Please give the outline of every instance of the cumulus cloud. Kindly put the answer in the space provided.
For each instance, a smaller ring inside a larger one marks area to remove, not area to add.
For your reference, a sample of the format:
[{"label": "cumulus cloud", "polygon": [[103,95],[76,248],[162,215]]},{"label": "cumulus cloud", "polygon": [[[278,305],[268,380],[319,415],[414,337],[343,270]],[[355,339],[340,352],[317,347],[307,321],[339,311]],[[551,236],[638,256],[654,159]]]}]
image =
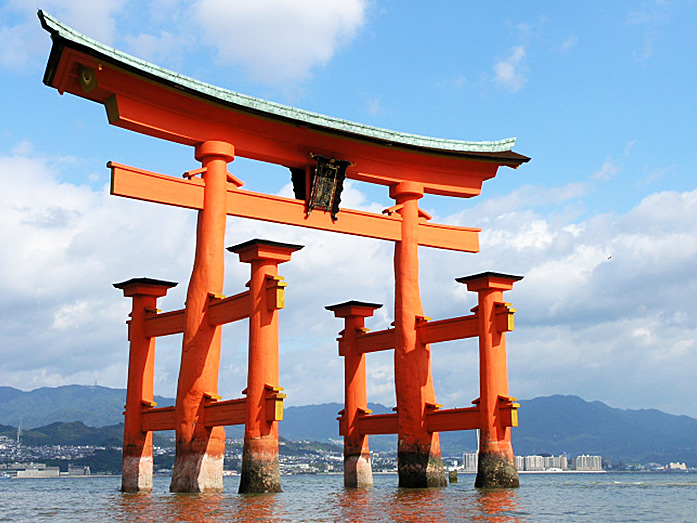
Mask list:
[{"label": "cumulus cloud", "polygon": [[354,38],[365,19],[366,4],[365,0],[261,0],[254,2],[237,2],[232,9],[229,3],[219,0],[199,0],[196,4],[197,19],[202,28],[202,39],[217,49],[219,60],[223,63],[232,63],[244,66],[256,80],[274,83],[302,78],[315,67],[325,65],[342,45]]},{"label": "cumulus cloud", "polygon": [[505,59],[497,62],[494,67],[495,77],[495,82],[499,85],[514,92],[522,88],[527,80],[525,73],[525,64],[526,50],[523,45],[513,47],[510,55]]},{"label": "cumulus cloud", "polygon": [[[651,406],[675,410],[674,396],[689,397],[697,392],[688,371],[697,365],[697,320],[690,313],[690,299],[697,291],[697,192],[658,192],[647,197],[624,215],[599,215],[581,220],[543,211],[553,201],[562,206],[592,191],[591,184],[581,182],[557,188],[522,187],[510,194],[486,200],[442,222],[482,227],[481,252],[477,255],[420,249],[421,292],[426,314],[436,319],[466,315],[477,299],[453,278],[490,269],[525,276],[506,297],[518,309],[515,332],[508,334],[511,392],[522,398],[562,392],[603,400],[620,407]],[[61,163],[31,155],[32,148],[24,143],[13,155],[0,158],[0,257],[4,269],[0,276],[0,339],[3,349],[0,383],[23,388],[72,383],[94,383],[123,387],[127,362],[126,318],[131,304],[110,283],[144,275],[181,282],[159,305],[163,311],[182,308],[193,256],[195,212],[116,198],[99,191],[62,181]],[[388,327],[393,317],[392,243],[231,218],[226,239],[228,246],[257,237],[306,245],[279,269],[287,281],[286,308],[280,313],[281,383],[289,394],[288,405],[341,400],[343,372],[335,338],[344,325],[323,307],[353,299],[385,304],[366,324],[374,330]],[[432,346],[435,385],[439,401],[447,406],[466,406],[478,393],[477,348],[474,339]],[[246,382],[246,321],[225,328],[219,390],[226,397],[238,397]],[[157,339],[156,392],[173,396],[179,364],[180,336]],[[391,353],[371,355],[368,361],[369,400],[395,404]],[[240,292],[249,276],[249,266],[227,255],[225,294]],[[358,184],[347,185],[345,205],[377,211],[382,206],[366,197]],[[659,390],[652,385],[658,380],[671,385]],[[682,413],[697,414],[687,405]]]},{"label": "cumulus cloud", "polygon": [[[697,352],[693,343],[697,320],[687,312],[689,298],[697,287],[697,191],[656,193],[647,197],[625,215],[596,216],[583,221],[559,222],[524,206],[514,207],[511,212],[492,215],[489,211],[500,208],[494,199],[451,219],[485,227],[481,237],[481,253],[474,257],[470,272],[481,270],[498,270],[526,276],[508,296],[518,310],[516,331],[510,334],[510,371],[513,391],[524,398],[547,394],[553,391],[580,395],[588,399],[601,399],[617,406],[637,408],[648,405],[675,411],[670,398],[675,392],[693,394],[693,386],[684,369],[697,366]],[[670,380],[674,376],[670,390],[658,391],[649,385],[656,380]],[[462,292],[452,295],[464,301],[471,298]]]}]

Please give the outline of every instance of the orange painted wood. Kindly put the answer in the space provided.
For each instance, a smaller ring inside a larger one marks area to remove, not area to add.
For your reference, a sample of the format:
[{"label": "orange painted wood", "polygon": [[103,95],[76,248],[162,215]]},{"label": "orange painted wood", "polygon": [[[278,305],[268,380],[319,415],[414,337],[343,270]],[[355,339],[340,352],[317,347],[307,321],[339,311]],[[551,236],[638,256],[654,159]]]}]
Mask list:
[{"label": "orange painted wood", "polygon": [[211,298],[208,309],[208,320],[210,325],[221,325],[241,320],[249,317],[251,309],[251,304],[250,291],[246,291],[236,295],[221,299],[219,298]]},{"label": "orange painted wood", "polygon": [[175,406],[170,407],[152,408],[143,409],[141,414],[142,418],[142,431],[149,431],[174,430],[176,425],[175,412]]},{"label": "orange painted wood", "polygon": [[386,414],[362,416],[358,418],[358,423],[360,434],[397,434],[399,429],[397,412],[393,414]]},{"label": "orange painted wood", "polygon": [[474,315],[460,317],[422,323],[417,326],[417,329],[420,341],[424,344],[443,342],[474,337],[478,336],[479,331],[478,326],[478,318]]},{"label": "orange painted wood", "polygon": [[440,432],[462,430],[472,430],[480,428],[480,412],[478,407],[471,407],[467,408],[457,408],[453,409],[437,410],[430,412],[426,414],[428,429],[431,432]]},{"label": "orange painted wood", "polygon": [[514,330],[514,315],[515,309],[511,309],[507,307],[503,306],[495,310],[495,320],[496,330],[499,332],[509,332]]},{"label": "orange painted wood", "polygon": [[[399,241],[401,237],[401,220],[396,213],[391,216],[349,209],[341,209],[338,220],[333,222],[329,214],[315,211],[306,216],[304,201],[236,189],[233,184],[228,184],[227,203],[227,213],[232,216],[254,219],[391,241]],[[119,196],[201,210],[203,203],[203,183],[198,179],[186,180],[147,171],[109,161],[108,165],[112,171],[111,194]],[[468,228],[423,222],[419,224],[419,245],[465,252],[479,252],[478,228]]]},{"label": "orange painted wood", "polygon": [[184,309],[151,315],[145,318],[145,335],[149,337],[157,337],[183,333],[184,329]]},{"label": "orange painted wood", "polygon": [[245,424],[246,408],[246,398],[228,400],[214,402],[204,406],[204,423],[206,427]]},{"label": "orange painted wood", "polygon": [[393,328],[362,334],[356,337],[355,344],[356,351],[361,354],[381,351],[386,350],[391,350],[395,348],[395,329]]}]

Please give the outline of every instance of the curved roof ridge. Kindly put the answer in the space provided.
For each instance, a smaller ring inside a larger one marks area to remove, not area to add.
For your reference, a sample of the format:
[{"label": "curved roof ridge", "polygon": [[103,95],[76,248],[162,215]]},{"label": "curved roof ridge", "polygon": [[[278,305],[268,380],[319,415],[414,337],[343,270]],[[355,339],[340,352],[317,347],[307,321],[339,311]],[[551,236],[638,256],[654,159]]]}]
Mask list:
[{"label": "curved roof ridge", "polygon": [[182,89],[212,98],[222,103],[307,125],[353,134],[359,137],[381,140],[395,144],[412,146],[451,152],[476,153],[498,153],[511,151],[515,143],[516,137],[495,141],[465,141],[430,137],[389,130],[308,111],[224,89],[161,67],[118,50],[86,36],[66,25],[40,9],[38,15],[44,28],[55,38],[71,42],[131,68],[144,72],[150,76]]}]

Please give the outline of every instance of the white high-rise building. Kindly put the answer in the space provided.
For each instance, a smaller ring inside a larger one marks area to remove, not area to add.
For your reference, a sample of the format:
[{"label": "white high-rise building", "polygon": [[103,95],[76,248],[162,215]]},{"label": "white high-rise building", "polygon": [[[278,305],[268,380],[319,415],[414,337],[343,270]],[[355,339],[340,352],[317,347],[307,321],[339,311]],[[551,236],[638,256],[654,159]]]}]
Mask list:
[{"label": "white high-rise building", "polygon": [[537,455],[532,455],[530,456],[525,456],[524,459],[525,471],[541,471],[545,470],[544,463],[544,457]]},{"label": "white high-rise building", "polygon": [[575,470],[580,471],[602,471],[602,456],[581,455],[574,458],[574,466]]},{"label": "white high-rise building", "polygon": [[463,453],[463,472],[477,472],[478,468],[478,453]]}]

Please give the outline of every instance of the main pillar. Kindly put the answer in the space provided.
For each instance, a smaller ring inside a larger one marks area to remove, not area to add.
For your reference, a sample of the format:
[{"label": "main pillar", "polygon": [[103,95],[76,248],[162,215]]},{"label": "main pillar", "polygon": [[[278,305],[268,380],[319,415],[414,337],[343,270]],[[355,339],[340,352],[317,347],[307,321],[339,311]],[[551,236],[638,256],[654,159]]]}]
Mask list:
[{"label": "main pillar", "polygon": [[480,385],[479,407],[480,411],[480,437],[478,461],[478,470],[474,487],[489,488],[515,488],[519,486],[519,479],[512,448],[510,428],[502,423],[501,404],[510,402],[507,367],[505,331],[497,326],[496,316],[497,308],[504,308],[503,291],[511,290],[514,283],[523,277],[489,272],[457,279],[458,282],[466,284],[468,290],[478,292],[478,305],[476,309],[479,333]]},{"label": "main pillar", "polygon": [[116,288],[123,290],[124,296],[132,298],[132,311],[128,323],[129,355],[128,378],[125,411],[121,490],[125,492],[151,492],[153,484],[152,432],[142,430],[142,408],[153,406],[153,394],[155,347],[155,339],[145,335],[145,322],[147,315],[155,313],[158,298],[166,295],[168,290],[177,285],[176,283],[146,278],[137,278],[114,284]]},{"label": "main pillar", "polygon": [[206,428],[203,422],[203,408],[205,403],[217,397],[221,338],[221,326],[211,326],[207,320],[207,310],[210,296],[220,295],[223,287],[224,271],[224,240],[227,211],[226,207],[227,191],[227,163],[234,159],[234,147],[226,142],[206,141],[196,146],[195,157],[202,162],[204,183],[203,206],[198,215],[196,248],[194,263],[186,300],[185,323],[176,404],[176,454],[170,489],[176,492],[198,492],[223,490],[222,478],[225,438],[224,427]]},{"label": "main pillar", "polygon": [[368,435],[359,433],[359,420],[361,415],[370,413],[367,402],[365,354],[359,353],[355,343],[357,334],[365,331],[365,318],[373,315],[375,310],[383,305],[356,301],[351,301],[325,307],[337,317],[345,319],[345,327],[339,340],[339,354],[344,357],[345,381],[345,401],[342,421],[345,425],[344,442],[344,485],[347,489],[373,486],[373,478],[368,439]]},{"label": "main pillar", "polygon": [[279,264],[290,260],[292,253],[302,248],[301,246],[256,239],[227,249],[238,254],[241,262],[251,263],[251,278],[249,283],[251,299],[251,310],[249,318],[249,338],[248,379],[246,393],[246,416],[241,475],[239,493],[281,492],[278,452],[278,423],[282,418],[282,405],[279,401],[285,397],[278,384],[279,374],[278,351],[278,309],[283,308],[283,284],[277,270]]},{"label": "main pillar", "polygon": [[396,200],[395,210],[401,215],[401,241],[395,243],[395,333],[396,337],[395,358],[395,384],[399,425],[398,456],[399,486],[415,488],[447,486],[440,450],[438,433],[429,432],[427,427],[426,410],[436,406],[435,395],[431,373],[430,346],[419,342],[416,329],[417,322],[424,316],[420,297],[418,275],[418,234],[419,214],[418,201],[424,194],[423,186],[415,182],[401,182],[390,187],[390,196]]}]

